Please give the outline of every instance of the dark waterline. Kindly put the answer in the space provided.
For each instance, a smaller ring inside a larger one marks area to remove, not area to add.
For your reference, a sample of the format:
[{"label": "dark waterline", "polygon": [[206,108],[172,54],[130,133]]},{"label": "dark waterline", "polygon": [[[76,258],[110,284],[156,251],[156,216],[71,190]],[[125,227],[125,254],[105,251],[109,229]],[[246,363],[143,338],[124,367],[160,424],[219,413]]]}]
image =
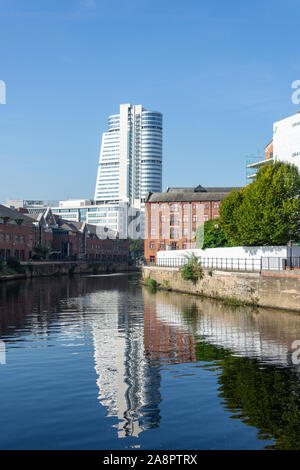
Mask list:
[{"label": "dark waterline", "polygon": [[185,295],[163,292],[154,293],[139,285],[135,275],[51,278],[29,281],[19,281],[0,284],[0,346],[6,350],[6,364],[0,364],[0,449],[216,449],[300,449],[300,367],[293,364],[291,358],[293,340],[300,339],[300,316],[292,313],[248,308],[229,308],[221,303]]}]

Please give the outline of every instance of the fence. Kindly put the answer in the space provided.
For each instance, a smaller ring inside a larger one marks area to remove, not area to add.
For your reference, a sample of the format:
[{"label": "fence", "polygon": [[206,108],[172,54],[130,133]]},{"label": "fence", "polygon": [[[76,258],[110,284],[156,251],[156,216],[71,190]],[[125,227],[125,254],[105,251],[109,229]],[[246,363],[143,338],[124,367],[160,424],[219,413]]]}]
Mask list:
[{"label": "fence", "polygon": [[[264,257],[252,259],[246,258],[200,258],[199,259],[202,267],[207,268],[221,269],[225,270],[248,271],[275,270],[295,269],[300,268],[300,257],[290,257],[286,258],[276,257]],[[147,260],[147,265],[152,265],[164,267],[182,267],[187,261],[187,259],[183,257],[173,257],[169,258],[159,258],[155,261],[151,261]]]}]

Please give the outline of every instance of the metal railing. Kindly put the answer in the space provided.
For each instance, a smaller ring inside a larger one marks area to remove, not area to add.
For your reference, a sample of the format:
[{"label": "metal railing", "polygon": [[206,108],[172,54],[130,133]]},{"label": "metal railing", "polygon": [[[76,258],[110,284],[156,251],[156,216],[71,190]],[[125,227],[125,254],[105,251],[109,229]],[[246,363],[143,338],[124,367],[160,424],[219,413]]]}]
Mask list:
[{"label": "metal railing", "polygon": [[[250,258],[201,258],[200,256],[199,260],[202,267],[207,268],[238,271],[248,271],[259,272],[263,270],[273,270],[300,269],[300,257],[290,257],[286,258],[278,257],[265,257],[249,259]],[[172,257],[168,258],[158,258],[156,261],[147,259],[145,264],[150,266],[173,267],[180,267],[187,263],[186,257]]]}]

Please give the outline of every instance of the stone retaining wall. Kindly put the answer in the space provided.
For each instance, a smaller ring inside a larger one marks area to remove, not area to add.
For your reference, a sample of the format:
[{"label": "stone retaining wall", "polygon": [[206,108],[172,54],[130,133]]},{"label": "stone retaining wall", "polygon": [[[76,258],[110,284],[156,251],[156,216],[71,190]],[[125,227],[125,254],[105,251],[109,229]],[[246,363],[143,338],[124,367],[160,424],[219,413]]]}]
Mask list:
[{"label": "stone retaining wall", "polygon": [[260,272],[236,272],[216,270],[204,270],[204,277],[195,283],[183,280],[179,268],[172,268],[147,266],[143,268],[143,277],[154,279],[159,283],[161,287],[181,292],[202,295],[206,297],[225,299],[233,299],[250,304],[255,304],[261,306],[300,311],[300,274],[292,271]]}]

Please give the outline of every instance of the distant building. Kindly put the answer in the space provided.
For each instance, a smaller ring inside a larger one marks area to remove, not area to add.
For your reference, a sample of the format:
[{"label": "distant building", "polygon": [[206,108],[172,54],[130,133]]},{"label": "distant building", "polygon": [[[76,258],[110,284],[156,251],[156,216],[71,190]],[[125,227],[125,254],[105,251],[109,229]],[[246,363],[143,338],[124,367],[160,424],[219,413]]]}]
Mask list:
[{"label": "distant building", "polygon": [[8,207],[17,209],[20,208],[24,208],[28,210],[29,212],[34,213],[39,213],[48,207],[50,207],[58,205],[58,201],[48,200],[40,200],[30,199],[26,200],[22,199],[8,199],[5,205]]},{"label": "distant building", "polygon": [[129,203],[131,207],[142,208],[147,192],[162,191],[162,133],[163,129],[162,122],[162,113],[155,111],[145,110],[142,105],[120,104],[120,114],[108,116],[108,132],[103,132],[94,199],[103,203],[112,202],[118,203],[123,202]]},{"label": "distant building", "polygon": [[[132,207],[127,203],[104,203],[87,199],[71,199],[60,201],[39,201],[10,199],[6,201],[6,206],[13,208],[23,209],[30,214],[44,214],[50,206],[53,214],[59,215],[62,218],[71,222],[84,222],[89,224],[108,228],[117,232],[120,239],[144,239],[144,212],[139,209]],[[49,202],[53,205],[48,206]]]},{"label": "distant building", "polygon": [[195,247],[195,237],[197,228],[209,219],[218,219],[220,202],[228,195],[231,190],[241,188],[224,187],[226,188],[214,187],[205,188],[200,185],[194,188],[168,188],[166,192],[162,193],[150,193],[146,198],[145,229],[145,258],[152,262],[156,261],[156,253],[160,250],[175,250],[186,249]]}]

